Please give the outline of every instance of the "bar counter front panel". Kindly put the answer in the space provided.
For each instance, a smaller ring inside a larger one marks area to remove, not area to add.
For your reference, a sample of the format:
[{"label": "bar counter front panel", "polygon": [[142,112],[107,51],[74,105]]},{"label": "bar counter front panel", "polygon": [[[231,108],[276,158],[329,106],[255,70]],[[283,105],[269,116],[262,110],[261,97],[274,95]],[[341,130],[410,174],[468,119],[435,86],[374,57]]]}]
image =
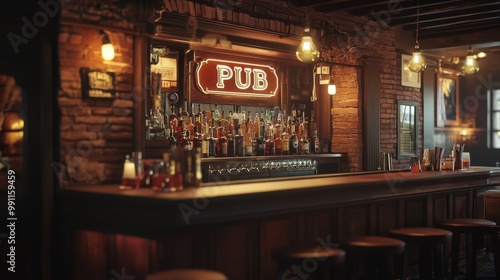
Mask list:
[{"label": "bar counter front panel", "polygon": [[414,173],[406,172],[351,173],[279,178],[269,178],[258,180],[205,184],[201,187],[170,193],[158,193],[148,189],[119,190],[118,185],[75,187],[59,190],[60,222],[64,227],[66,246],[65,259],[70,279],[106,279],[113,268],[128,266],[127,273],[143,280],[148,273],[171,268],[206,268],[222,271],[231,279],[274,279],[277,265],[270,255],[273,250],[283,246],[298,244],[316,246],[338,242],[346,237],[356,235],[383,235],[390,229],[407,226],[432,226],[435,221],[449,218],[468,217],[484,218],[484,191],[500,184],[500,171],[496,169],[475,167],[468,170]]}]

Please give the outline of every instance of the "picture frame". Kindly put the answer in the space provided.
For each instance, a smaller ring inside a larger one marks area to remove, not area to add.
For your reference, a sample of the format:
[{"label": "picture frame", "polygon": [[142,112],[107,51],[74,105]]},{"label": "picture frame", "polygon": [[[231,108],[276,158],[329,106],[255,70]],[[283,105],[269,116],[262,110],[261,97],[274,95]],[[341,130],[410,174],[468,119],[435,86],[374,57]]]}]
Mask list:
[{"label": "picture frame", "polygon": [[436,92],[436,110],[435,108],[436,116],[436,127],[454,127],[459,126],[460,122],[459,115],[459,80],[457,76],[454,72],[450,70],[451,71],[443,71],[443,73],[438,73],[436,81],[437,81]]},{"label": "picture frame", "polygon": [[398,100],[397,105],[397,159],[408,159],[412,156],[419,156],[418,145],[418,136],[419,114],[419,103],[415,101],[403,100]]},{"label": "picture frame", "polygon": [[401,85],[410,87],[421,88],[421,73],[416,73],[409,70],[407,65],[411,58],[411,56],[410,55],[402,54],[401,59]]},{"label": "picture frame", "polygon": [[112,99],[116,98],[116,80],[115,73],[97,69],[96,70],[92,70],[86,67],[80,68],[81,83],[82,97],[84,100],[93,99]]}]

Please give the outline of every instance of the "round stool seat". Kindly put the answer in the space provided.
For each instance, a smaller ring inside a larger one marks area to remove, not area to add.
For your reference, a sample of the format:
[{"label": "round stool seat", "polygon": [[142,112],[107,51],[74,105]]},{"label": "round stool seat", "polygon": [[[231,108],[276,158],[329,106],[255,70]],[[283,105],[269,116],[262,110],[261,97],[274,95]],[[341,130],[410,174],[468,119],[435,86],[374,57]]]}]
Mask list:
[{"label": "round stool seat", "polygon": [[413,228],[404,228],[394,229],[388,232],[393,237],[402,239],[407,242],[413,243],[424,244],[430,244],[450,242],[452,236],[452,232],[442,229],[435,228],[417,227]]},{"label": "round stool seat", "polygon": [[223,274],[219,272],[209,270],[199,269],[176,269],[172,270],[164,271],[147,276],[145,280],[227,280],[227,277]]},{"label": "round stool seat", "polygon": [[[453,234],[447,230],[435,228],[419,227],[411,227],[409,228],[402,228],[390,230],[388,234],[392,237],[400,239],[410,244],[415,245],[418,253],[418,270],[420,279],[445,279],[447,270],[448,244],[451,242]],[[400,273],[402,279],[406,279],[409,275],[409,254],[405,254]],[[409,245],[408,252],[413,248]]]},{"label": "round stool seat", "polygon": [[[466,279],[470,279],[472,280],[476,279],[477,265],[477,251],[484,241],[484,234],[491,234],[493,238],[497,238],[498,229],[495,222],[489,220],[468,218],[461,218],[459,219],[453,219],[436,222],[435,225],[440,228],[453,232],[451,252],[451,256],[452,276],[458,275],[459,269],[460,234],[465,234],[466,244]],[[500,273],[500,264],[497,264],[497,259],[495,256],[495,267]]]},{"label": "round stool seat", "polygon": [[342,248],[349,252],[360,254],[379,254],[390,255],[399,254],[403,252],[405,247],[404,241],[392,238],[375,236],[361,236],[347,239],[342,242]]},{"label": "round stool seat", "polygon": [[309,280],[323,280],[340,277],[338,279],[343,279],[341,266],[344,262],[346,251],[336,248],[326,248],[318,246],[294,246],[290,247],[286,247],[275,250],[272,255],[279,265],[278,279],[299,279],[294,276],[299,276],[296,271],[297,267],[306,272]]},{"label": "round stool seat", "polygon": [[405,242],[399,239],[376,236],[359,236],[346,239],[342,242],[341,248],[346,251],[346,269],[347,279],[358,279],[363,278],[384,280],[391,279],[395,279],[395,275],[394,264],[395,258],[403,253],[405,249]]},{"label": "round stool seat", "polygon": [[273,252],[273,256],[277,261],[282,262],[287,262],[292,263],[301,261],[305,259],[310,259],[314,258],[328,261],[333,264],[338,264],[343,262],[345,257],[345,251],[341,249],[335,248],[306,247],[305,246],[301,247],[288,247],[277,250]]},{"label": "round stool seat", "polygon": [[481,219],[464,218],[462,219],[453,219],[441,221],[436,223],[438,225],[442,228],[448,228],[462,232],[467,232],[471,231],[472,232],[478,229],[484,232],[484,228],[489,228],[496,225],[496,223],[492,221]]}]

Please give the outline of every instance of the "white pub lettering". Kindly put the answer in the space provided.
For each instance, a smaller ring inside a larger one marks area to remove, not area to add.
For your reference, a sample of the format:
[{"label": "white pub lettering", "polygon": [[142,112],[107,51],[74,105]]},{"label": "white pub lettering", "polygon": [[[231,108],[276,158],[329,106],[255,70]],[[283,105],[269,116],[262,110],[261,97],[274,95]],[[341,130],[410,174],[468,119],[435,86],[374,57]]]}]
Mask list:
[{"label": "white pub lettering", "polygon": [[[267,76],[266,72],[261,69],[257,69],[237,67],[232,68],[226,65],[219,64],[216,66],[217,74],[217,88],[224,89],[225,85],[224,81],[231,80],[234,76],[236,88],[244,90],[249,88],[252,83],[251,78],[252,77],[251,73],[253,73],[253,82],[252,89],[260,91],[266,90],[268,86]],[[242,69],[245,74],[245,78],[242,79]],[[243,83],[243,79],[245,82]]]}]

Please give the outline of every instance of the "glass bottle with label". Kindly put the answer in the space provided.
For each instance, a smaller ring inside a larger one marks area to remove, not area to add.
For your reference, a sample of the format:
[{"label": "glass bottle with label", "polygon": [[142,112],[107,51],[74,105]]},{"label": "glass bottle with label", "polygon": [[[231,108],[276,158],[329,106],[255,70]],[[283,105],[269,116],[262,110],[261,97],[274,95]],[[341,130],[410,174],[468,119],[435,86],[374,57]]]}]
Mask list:
[{"label": "glass bottle with label", "polygon": [[227,156],[232,157],[236,156],[235,155],[235,143],[233,135],[230,132],[227,137]]},{"label": "glass bottle with label", "polygon": [[295,124],[293,121],[290,128],[290,140],[289,142],[290,154],[295,155],[299,153],[299,140],[295,130]]},{"label": "glass bottle with label", "polygon": [[217,139],[214,135],[215,128],[214,123],[214,119],[212,119],[212,124],[209,129],[208,148],[208,156],[211,157],[215,157],[217,154]]},{"label": "glass bottle with label", "polygon": [[235,137],[235,156],[245,156],[245,136],[240,132],[241,130],[239,127],[236,129],[237,133]]},{"label": "glass bottle with label", "polygon": [[283,128],[283,132],[281,136],[282,142],[282,154],[285,155],[289,155],[290,153],[290,135],[287,130],[286,121]]},{"label": "glass bottle with label", "polygon": [[245,135],[245,155],[247,156],[251,156],[255,155],[255,150],[254,150],[252,145],[253,135],[252,124],[248,123],[250,124],[247,127],[247,131]]},{"label": "glass bottle with label", "polygon": [[265,134],[264,127],[264,123],[263,120],[259,126],[259,133],[260,133],[259,137],[256,142],[257,146],[256,147],[256,155],[259,156],[263,156],[265,155],[266,141],[264,137],[264,132]]}]

